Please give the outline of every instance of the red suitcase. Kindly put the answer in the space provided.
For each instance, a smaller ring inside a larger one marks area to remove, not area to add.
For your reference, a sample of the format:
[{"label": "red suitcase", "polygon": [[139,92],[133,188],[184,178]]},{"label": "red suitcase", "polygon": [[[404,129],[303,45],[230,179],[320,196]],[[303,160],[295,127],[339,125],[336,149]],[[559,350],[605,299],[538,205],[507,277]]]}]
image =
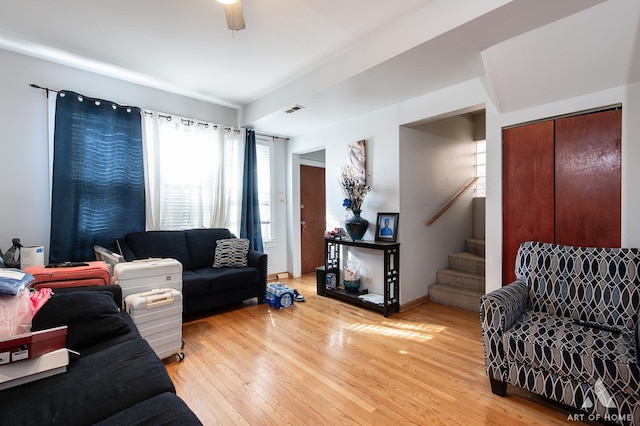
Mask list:
[{"label": "red suitcase", "polygon": [[30,286],[36,289],[44,287],[48,287],[53,289],[69,287],[107,285],[111,284],[111,277],[107,263],[103,261],[90,261],[87,266],[53,267],[48,268],[44,266],[34,266],[25,268],[24,271],[30,274],[35,278],[35,282]]}]

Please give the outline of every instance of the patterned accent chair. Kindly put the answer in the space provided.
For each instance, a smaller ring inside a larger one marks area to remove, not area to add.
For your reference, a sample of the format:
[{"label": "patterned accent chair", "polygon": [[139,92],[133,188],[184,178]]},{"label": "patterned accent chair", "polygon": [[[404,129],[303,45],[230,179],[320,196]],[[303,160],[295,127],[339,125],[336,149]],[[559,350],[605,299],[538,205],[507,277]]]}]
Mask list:
[{"label": "patterned accent chair", "polygon": [[493,393],[505,397],[507,384],[511,384],[575,408],[577,413],[584,412],[592,419],[640,425],[640,376],[638,343],[640,336],[638,321],[640,302],[640,253],[638,249],[576,247],[536,242],[525,242],[520,246],[516,260],[516,281],[480,298],[481,324],[485,355],[485,365]]}]

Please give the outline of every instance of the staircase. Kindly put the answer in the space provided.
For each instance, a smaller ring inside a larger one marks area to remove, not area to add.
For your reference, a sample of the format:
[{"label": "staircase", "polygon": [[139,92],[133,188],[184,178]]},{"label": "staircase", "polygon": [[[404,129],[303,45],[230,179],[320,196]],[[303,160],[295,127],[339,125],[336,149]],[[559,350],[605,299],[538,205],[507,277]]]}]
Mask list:
[{"label": "staircase", "polygon": [[449,269],[440,270],[436,272],[436,283],[429,286],[429,300],[433,302],[472,311],[479,312],[479,299],[485,292],[485,239],[467,239],[465,243],[466,251],[449,255]]}]

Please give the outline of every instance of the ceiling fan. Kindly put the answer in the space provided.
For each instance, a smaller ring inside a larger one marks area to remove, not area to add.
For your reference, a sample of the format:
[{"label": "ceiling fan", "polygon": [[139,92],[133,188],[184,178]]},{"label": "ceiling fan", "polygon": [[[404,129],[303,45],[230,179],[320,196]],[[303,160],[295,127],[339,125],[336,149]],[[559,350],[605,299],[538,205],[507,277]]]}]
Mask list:
[{"label": "ceiling fan", "polygon": [[224,5],[225,14],[227,23],[229,29],[233,31],[237,31],[241,30],[245,28],[245,24],[241,0],[216,0]]}]

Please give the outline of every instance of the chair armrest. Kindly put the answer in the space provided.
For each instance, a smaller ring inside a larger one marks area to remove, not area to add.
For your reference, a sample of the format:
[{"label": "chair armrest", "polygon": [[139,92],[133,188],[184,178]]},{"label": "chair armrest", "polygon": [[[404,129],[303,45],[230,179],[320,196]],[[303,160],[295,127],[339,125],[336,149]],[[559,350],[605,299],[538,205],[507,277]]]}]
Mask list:
[{"label": "chair armrest", "polygon": [[124,238],[120,238],[122,239],[116,239],[116,246],[117,250],[121,256],[125,257],[124,258],[127,262],[132,261],[136,259],[136,255],[130,247],[126,242]]},{"label": "chair armrest", "polygon": [[248,262],[248,266],[257,268],[260,272],[260,276],[259,281],[261,288],[259,292],[258,300],[259,304],[264,302],[264,294],[266,293],[267,277],[267,270],[268,258],[266,253],[261,252],[253,250],[249,250],[247,257]]},{"label": "chair armrest", "polygon": [[636,317],[636,326],[635,330],[636,340],[636,351],[637,363],[640,364],[640,306],[639,308]]},{"label": "chair armrest", "polygon": [[509,285],[498,289],[480,298],[480,315],[485,357],[485,366],[488,377],[502,381],[506,381],[508,374],[508,370],[503,343],[503,333],[511,327],[521,315],[526,312],[528,304],[528,286],[520,281],[516,281]]}]

